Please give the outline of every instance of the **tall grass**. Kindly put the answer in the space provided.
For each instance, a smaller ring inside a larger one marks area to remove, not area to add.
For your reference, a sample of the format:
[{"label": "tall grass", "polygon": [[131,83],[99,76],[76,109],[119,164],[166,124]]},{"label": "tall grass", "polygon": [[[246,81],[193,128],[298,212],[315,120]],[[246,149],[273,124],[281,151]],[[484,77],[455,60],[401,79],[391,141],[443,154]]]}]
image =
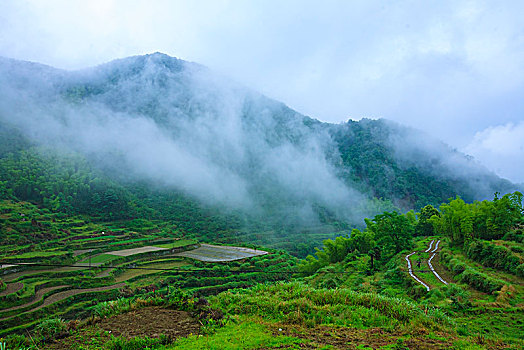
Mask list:
[{"label": "tall grass", "polygon": [[493,293],[501,289],[506,282],[504,281],[490,276],[485,273],[481,272],[455,257],[447,251],[443,251],[441,254],[440,263],[457,276],[459,281],[467,284],[477,290],[489,293]]},{"label": "tall grass", "polygon": [[219,294],[214,300],[215,304],[231,314],[241,314],[265,316],[276,320],[313,326],[319,324],[335,324],[365,328],[375,326],[389,326],[393,327],[399,324],[416,323],[421,323],[427,326],[433,326],[451,324],[450,319],[440,310],[436,308],[423,308],[417,304],[408,300],[371,293],[361,293],[346,289],[317,289],[298,282],[292,282],[269,285],[258,285],[250,289],[230,291]]},{"label": "tall grass", "polygon": [[195,302],[191,296],[182,291],[177,289],[166,295],[162,296],[137,297],[123,298],[109,301],[101,302],[94,306],[93,313],[97,316],[103,318],[108,317],[143,307],[152,306],[167,306],[186,311],[192,308]]}]

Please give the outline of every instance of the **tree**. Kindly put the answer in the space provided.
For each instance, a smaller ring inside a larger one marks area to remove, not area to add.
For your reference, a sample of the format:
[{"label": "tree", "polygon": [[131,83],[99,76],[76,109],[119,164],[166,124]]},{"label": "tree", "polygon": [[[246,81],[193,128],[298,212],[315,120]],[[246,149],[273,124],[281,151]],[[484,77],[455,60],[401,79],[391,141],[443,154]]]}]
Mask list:
[{"label": "tree", "polygon": [[422,208],[420,213],[418,215],[418,222],[415,227],[415,234],[422,236],[430,236],[434,234],[434,226],[430,220],[432,216],[440,217],[439,211],[431,205],[427,205]]},{"label": "tree", "polygon": [[372,226],[367,228],[374,232],[376,242],[381,251],[381,262],[387,262],[394,255],[405,249],[411,247],[411,243],[414,231],[414,227],[408,218],[403,215],[396,212],[384,212],[385,213],[375,216]]}]

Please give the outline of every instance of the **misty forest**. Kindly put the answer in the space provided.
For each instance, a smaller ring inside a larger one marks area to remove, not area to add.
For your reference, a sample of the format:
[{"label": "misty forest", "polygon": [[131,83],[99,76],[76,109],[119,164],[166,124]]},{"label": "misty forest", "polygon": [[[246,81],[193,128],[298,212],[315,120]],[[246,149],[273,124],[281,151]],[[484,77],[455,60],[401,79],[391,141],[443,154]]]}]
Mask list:
[{"label": "misty forest", "polygon": [[92,68],[67,71],[36,63],[0,57],[0,349],[390,349],[521,349],[524,345],[524,185],[501,178],[474,159],[426,133],[386,119],[359,119],[337,124],[319,121],[202,66],[160,53],[118,59]]}]

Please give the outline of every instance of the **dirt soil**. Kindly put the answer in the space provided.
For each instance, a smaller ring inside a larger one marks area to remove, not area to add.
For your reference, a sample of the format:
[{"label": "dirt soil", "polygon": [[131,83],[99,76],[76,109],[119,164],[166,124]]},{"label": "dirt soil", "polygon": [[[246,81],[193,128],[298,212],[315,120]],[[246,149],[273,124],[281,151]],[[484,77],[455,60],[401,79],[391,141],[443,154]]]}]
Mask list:
[{"label": "dirt soil", "polygon": [[187,312],[162,308],[163,307],[146,307],[126,313],[102,320],[95,325],[80,329],[71,336],[58,340],[53,343],[48,345],[47,349],[72,349],[77,348],[81,345],[88,346],[92,344],[93,338],[97,338],[97,343],[102,344],[110,340],[111,336],[122,336],[128,339],[138,336],[142,337],[147,336],[153,338],[157,338],[163,334],[174,340],[181,337],[186,337],[191,334],[199,334],[200,325],[197,320],[193,319]]},{"label": "dirt soil", "polygon": [[45,294],[54,290],[62,288],[68,287],[68,285],[61,285],[59,286],[49,287],[38,290],[28,303],[20,305],[5,309],[1,309],[0,312],[6,312],[15,310],[27,307],[40,301]]},{"label": "dirt soil", "polygon": [[111,331],[114,336],[122,336],[129,339],[138,336],[146,336],[156,338],[163,334],[168,336],[173,339],[187,336],[190,334],[198,334],[201,325],[185,311],[172,310],[159,307],[149,307],[136,310],[103,320],[99,323],[99,327],[107,331]]},{"label": "dirt soil", "polygon": [[[56,293],[51,295],[45,299],[42,304],[32,309],[23,312],[33,312],[59,301],[75,295],[90,292],[95,292],[108,290],[113,289],[121,288],[125,286],[125,283],[119,283],[113,285],[101,287],[85,289],[72,289]],[[67,287],[67,285],[62,285],[64,286],[60,286],[45,288],[40,290],[36,293],[31,302],[21,305],[13,307],[8,309],[0,310],[2,312],[10,311],[18,309],[29,306],[38,302],[46,293],[56,289]],[[0,318],[0,320],[6,319],[12,317],[16,317],[16,315],[7,317],[3,318]]]},{"label": "dirt soil", "polygon": [[6,289],[0,292],[0,296],[4,296],[9,294],[14,293],[23,288],[23,283],[19,282],[14,282],[16,283],[8,283]]}]

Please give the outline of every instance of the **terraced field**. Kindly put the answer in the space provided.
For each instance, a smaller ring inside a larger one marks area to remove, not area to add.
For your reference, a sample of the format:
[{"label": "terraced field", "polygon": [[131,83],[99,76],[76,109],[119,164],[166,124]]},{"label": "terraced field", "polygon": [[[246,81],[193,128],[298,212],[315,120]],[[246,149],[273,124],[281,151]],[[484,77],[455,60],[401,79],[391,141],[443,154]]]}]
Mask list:
[{"label": "terraced field", "polygon": [[[173,226],[160,221],[154,222],[124,222],[96,223],[87,221],[81,217],[70,217],[57,213],[45,212],[31,204],[5,201],[2,213],[7,233],[0,250],[0,278],[6,285],[0,293],[0,337],[9,334],[17,334],[33,328],[43,320],[50,317],[81,318],[89,316],[98,302],[132,296],[146,296],[154,291],[165,293],[174,287],[194,293],[215,294],[226,289],[250,286],[258,282],[290,279],[284,271],[294,268],[295,258],[284,252],[270,253],[266,251],[230,246],[199,245],[193,238],[177,233]],[[258,273],[257,269],[283,271],[282,275]],[[230,271],[250,270],[247,273]]]},{"label": "terraced field", "polygon": [[177,256],[186,257],[205,262],[221,262],[238,260],[268,254],[268,252],[266,251],[240,247],[225,246],[221,246],[205,244],[201,244],[199,248],[175,254]]}]

